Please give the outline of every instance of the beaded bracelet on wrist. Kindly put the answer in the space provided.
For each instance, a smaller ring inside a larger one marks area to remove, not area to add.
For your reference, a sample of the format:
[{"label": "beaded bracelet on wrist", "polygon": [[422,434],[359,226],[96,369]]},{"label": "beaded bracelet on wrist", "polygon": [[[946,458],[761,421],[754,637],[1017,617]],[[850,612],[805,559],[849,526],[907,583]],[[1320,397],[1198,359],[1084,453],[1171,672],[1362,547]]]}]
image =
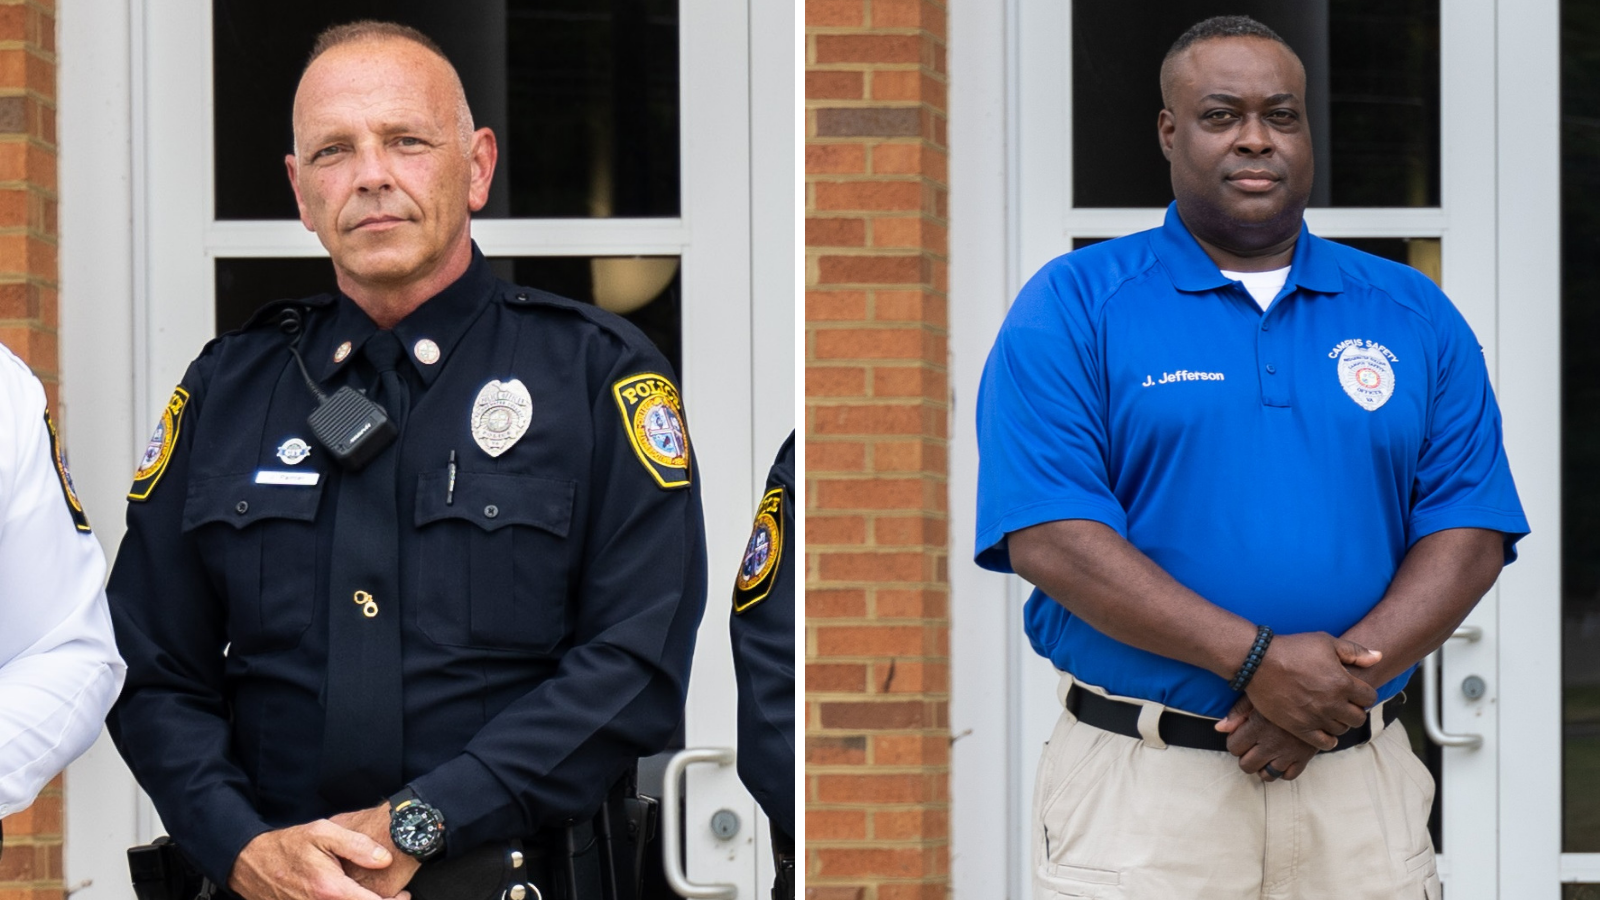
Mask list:
[{"label": "beaded bracelet on wrist", "polygon": [[1231,690],[1238,692],[1244,691],[1259,668],[1273,637],[1273,631],[1269,626],[1260,625],[1255,640],[1243,664],[1229,684]]}]

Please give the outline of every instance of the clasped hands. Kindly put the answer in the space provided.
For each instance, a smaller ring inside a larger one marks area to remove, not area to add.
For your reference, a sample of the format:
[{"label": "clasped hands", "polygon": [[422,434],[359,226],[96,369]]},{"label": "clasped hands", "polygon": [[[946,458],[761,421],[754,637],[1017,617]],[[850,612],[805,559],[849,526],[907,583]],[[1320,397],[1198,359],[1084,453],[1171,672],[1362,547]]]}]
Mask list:
[{"label": "clasped hands", "polygon": [[1352,669],[1369,667],[1381,660],[1381,653],[1322,632],[1275,636],[1245,694],[1215,728],[1229,734],[1227,749],[1239,759],[1239,768],[1268,782],[1276,779],[1266,766],[1276,769],[1284,780],[1296,779],[1317,752],[1334,749],[1339,735],[1362,724],[1377,697],[1375,688],[1352,673]]},{"label": "clasped hands", "polygon": [[421,864],[417,860],[395,848],[389,836],[390,811],[387,803],[257,835],[239,854],[228,882],[229,889],[249,900],[411,900],[405,888]]}]

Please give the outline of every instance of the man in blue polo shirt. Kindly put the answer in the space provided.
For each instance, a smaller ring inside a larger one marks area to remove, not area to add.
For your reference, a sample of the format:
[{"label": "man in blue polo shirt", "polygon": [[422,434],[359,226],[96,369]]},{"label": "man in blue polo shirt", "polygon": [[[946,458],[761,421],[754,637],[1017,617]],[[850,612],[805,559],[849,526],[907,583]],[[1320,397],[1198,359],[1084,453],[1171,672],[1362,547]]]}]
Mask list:
[{"label": "man in blue polo shirt", "polygon": [[1160,228],[1083,249],[1048,263],[1020,292],[986,364],[978,408],[980,461],[977,563],[1018,574],[1038,586],[1025,610],[1031,644],[1063,672],[1064,713],[1041,761],[1035,807],[1036,896],[1097,895],[1115,884],[1124,898],[1438,897],[1428,818],[1434,785],[1393,719],[1395,697],[1418,661],[1444,641],[1490,587],[1527,529],[1502,447],[1499,416],[1478,342],[1447,298],[1417,271],[1309,235],[1302,222],[1313,174],[1303,66],[1278,35],[1247,17],[1224,17],[1201,22],[1178,40],[1163,65],[1159,136],[1177,197]]}]

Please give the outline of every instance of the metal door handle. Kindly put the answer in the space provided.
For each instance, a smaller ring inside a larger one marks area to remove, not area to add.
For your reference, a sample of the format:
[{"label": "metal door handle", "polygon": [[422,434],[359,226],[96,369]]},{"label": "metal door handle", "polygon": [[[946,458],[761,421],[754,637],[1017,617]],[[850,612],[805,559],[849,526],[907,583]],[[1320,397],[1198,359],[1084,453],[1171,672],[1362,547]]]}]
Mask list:
[{"label": "metal door handle", "polygon": [[[1475,734],[1449,734],[1443,730],[1439,698],[1440,666],[1439,655],[1442,648],[1427,655],[1422,662],[1424,711],[1423,720],[1425,732],[1430,740],[1440,746],[1476,749],[1483,744],[1483,736]],[[1477,626],[1461,626],[1450,637],[1472,642],[1482,638],[1482,629]]]},{"label": "metal door handle", "polygon": [[697,884],[689,881],[682,861],[683,834],[681,800],[681,779],[688,766],[697,763],[713,763],[719,766],[732,765],[735,760],[735,750],[728,748],[695,748],[680,751],[672,757],[665,768],[663,785],[662,846],[664,874],[671,889],[680,896],[692,900],[734,900],[739,892],[736,884]]}]

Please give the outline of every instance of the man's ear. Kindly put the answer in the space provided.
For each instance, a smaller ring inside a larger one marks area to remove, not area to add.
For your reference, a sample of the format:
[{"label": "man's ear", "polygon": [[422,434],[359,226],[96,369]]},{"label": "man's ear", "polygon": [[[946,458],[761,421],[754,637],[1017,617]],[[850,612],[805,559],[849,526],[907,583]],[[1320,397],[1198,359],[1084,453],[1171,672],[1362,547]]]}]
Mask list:
[{"label": "man's ear", "polygon": [[472,136],[469,148],[469,157],[471,168],[469,194],[469,207],[474,212],[480,211],[487,202],[490,187],[498,156],[497,140],[491,129],[485,127],[477,130]]},{"label": "man's ear", "polygon": [[1158,139],[1163,155],[1169,162],[1172,158],[1173,140],[1176,128],[1175,116],[1168,110],[1163,108],[1158,115]]}]

